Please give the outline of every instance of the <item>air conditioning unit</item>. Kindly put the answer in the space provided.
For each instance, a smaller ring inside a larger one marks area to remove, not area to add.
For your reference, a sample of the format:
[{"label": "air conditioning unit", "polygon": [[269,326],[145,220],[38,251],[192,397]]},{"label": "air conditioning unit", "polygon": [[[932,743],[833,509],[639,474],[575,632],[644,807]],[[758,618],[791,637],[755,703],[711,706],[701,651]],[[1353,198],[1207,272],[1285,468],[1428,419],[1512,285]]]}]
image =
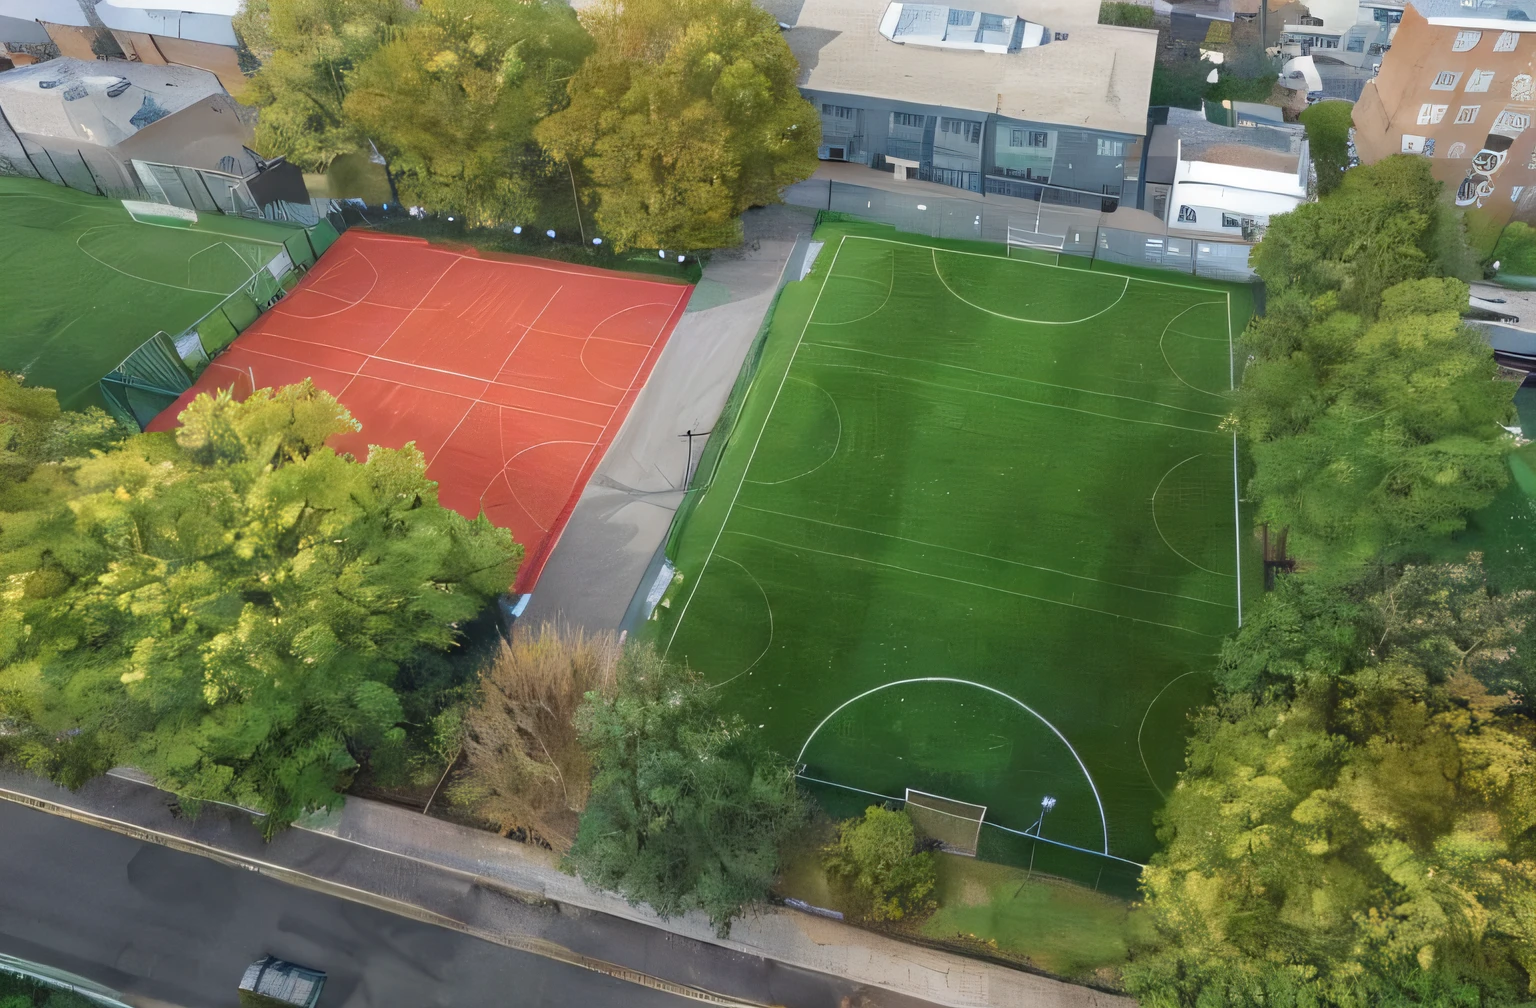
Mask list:
[{"label": "air conditioning unit", "polygon": [[847,161],[847,149],[845,145],[824,145],[819,148],[818,157],[822,160]]}]

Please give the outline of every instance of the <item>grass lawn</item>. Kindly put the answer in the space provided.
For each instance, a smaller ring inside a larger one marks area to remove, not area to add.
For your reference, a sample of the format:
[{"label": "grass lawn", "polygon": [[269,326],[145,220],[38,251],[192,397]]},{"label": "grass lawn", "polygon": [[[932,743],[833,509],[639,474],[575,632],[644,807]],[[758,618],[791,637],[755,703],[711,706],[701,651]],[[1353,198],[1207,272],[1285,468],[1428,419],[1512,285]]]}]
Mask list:
[{"label": "grass lawn", "polygon": [[1010,867],[952,855],[940,856],[938,897],[942,906],[920,926],[922,935],[938,939],[973,939],[1012,956],[1023,956],[1040,969],[1067,978],[1111,979],[1100,971],[1113,971],[1125,962],[1131,945],[1152,940],[1151,929],[1129,903],[1071,883]]},{"label": "grass lawn", "polygon": [[1182,763],[1187,711],[1208,697],[1206,670],[1222,638],[1237,625],[1240,579],[1251,597],[1253,556],[1242,544],[1234,490],[1234,436],[1224,428],[1233,368],[1229,339],[1248,319],[1247,290],[1168,273],[1123,273],[1006,246],[925,238],[858,223],[819,227],[823,247],[810,275],[781,294],[752,386],[729,438],[699,465],[708,485],[681,521],[668,553],[680,572],[647,629],[652,639],[717,683],[728,703],[767,732],[832,816],[854,815],[873,799],[903,802],[908,788],[987,807],[979,854],[1126,893],[1156,845],[1151,820]]}]

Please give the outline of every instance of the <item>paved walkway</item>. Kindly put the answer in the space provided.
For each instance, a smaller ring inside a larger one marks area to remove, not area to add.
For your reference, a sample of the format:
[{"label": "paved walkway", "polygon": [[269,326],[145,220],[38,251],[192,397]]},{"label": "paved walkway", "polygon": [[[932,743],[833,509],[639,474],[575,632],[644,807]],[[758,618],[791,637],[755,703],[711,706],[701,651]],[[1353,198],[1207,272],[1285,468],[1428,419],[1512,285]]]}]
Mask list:
[{"label": "paved walkway", "polygon": [[696,462],[705,440],[695,436],[690,447],[685,431],[707,432],[717,418],[770,305],[797,237],[811,235],[815,212],[798,207],[774,206],[748,211],[743,217],[745,240],[742,247],[714,252],[690,303],[624,423],[584,491],[561,538],[544,569],[522,618],[530,623],[556,619],[591,630],[617,629],[670,528],[672,516],[682,499],[690,458]]},{"label": "paved walkway", "polygon": [[492,940],[715,1004],[916,1008],[923,1002],[960,1008],[1132,1008],[1131,1000],[1052,979],[902,943],[834,921],[768,907],[737,922],[723,940],[699,913],[666,920],[559,871],[551,855],[490,833],[461,827],[389,805],[351,797],[340,810],[305,820],[265,845],[244,814],[210,805],[195,821],[176,815],[169,795],[128,778],[104,776],[73,793],[28,775],[0,769],[0,798],[32,805],[142,839],[163,843]]}]

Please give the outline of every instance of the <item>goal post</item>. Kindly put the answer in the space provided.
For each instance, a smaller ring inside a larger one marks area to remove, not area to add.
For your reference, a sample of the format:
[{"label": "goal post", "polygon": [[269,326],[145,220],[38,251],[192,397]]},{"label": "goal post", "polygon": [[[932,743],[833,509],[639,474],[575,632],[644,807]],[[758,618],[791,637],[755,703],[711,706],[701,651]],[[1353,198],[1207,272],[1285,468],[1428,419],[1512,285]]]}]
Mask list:
[{"label": "goal post", "polygon": [[981,826],[988,806],[960,801],[913,789],[907,788],[905,792],[905,808],[919,836],[938,841],[942,850],[952,853],[976,857]]}]

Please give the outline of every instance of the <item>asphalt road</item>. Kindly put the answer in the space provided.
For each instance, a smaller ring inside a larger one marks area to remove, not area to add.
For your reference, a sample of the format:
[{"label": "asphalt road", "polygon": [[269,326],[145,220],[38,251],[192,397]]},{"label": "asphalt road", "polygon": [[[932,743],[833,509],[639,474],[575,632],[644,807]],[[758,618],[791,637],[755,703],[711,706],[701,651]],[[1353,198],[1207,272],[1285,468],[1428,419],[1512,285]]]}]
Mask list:
[{"label": "asphalt road", "polygon": [[289,886],[263,876],[5,802],[0,802],[0,951],[70,971],[131,995],[191,1008],[236,1008],[236,984],[246,964],[268,953],[323,970],[330,974],[320,1008],[399,1008],[562,1005],[680,1008],[693,1002],[337,898]]}]

